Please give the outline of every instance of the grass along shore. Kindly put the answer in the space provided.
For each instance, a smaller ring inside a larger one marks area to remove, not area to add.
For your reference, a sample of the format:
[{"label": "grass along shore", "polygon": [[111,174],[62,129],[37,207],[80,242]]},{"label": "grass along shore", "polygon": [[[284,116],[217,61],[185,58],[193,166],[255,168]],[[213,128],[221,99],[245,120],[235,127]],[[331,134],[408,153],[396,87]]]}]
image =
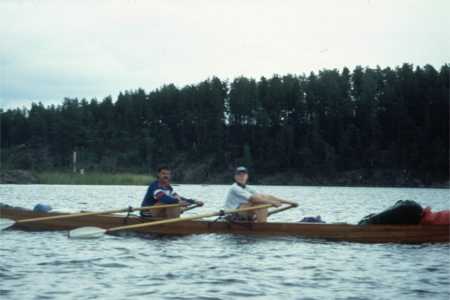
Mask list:
[{"label": "grass along shore", "polygon": [[[365,176],[364,172],[353,172],[340,174],[337,178],[308,178],[297,174],[287,173],[279,173],[268,176],[262,176],[259,178],[251,178],[251,184],[270,185],[322,186],[351,186],[386,187],[417,187],[450,188],[450,181],[440,182],[433,182],[425,184],[419,180],[414,178],[406,178],[401,174],[384,171],[376,176]],[[150,174],[90,172],[83,174],[59,171],[43,171],[43,172],[24,170],[0,170],[0,184],[57,184],[80,185],[147,185],[156,178]],[[204,172],[192,173],[186,174],[174,182],[179,183],[202,184],[230,184],[232,177],[229,173],[219,173],[209,178],[202,177]]]},{"label": "grass along shore", "polygon": [[78,173],[64,172],[44,172],[40,173],[33,173],[37,180],[37,183],[42,184],[69,184],[80,185],[147,185],[155,178],[151,176],[143,174],[121,173],[114,174],[108,173],[86,173],[82,175]]}]

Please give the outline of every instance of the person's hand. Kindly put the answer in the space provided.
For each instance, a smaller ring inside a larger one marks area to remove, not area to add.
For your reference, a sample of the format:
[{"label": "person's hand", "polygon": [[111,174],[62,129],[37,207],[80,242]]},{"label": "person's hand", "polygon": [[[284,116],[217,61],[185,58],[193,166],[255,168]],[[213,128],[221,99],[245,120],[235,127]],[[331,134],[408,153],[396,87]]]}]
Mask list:
[{"label": "person's hand", "polygon": [[188,206],[191,204],[188,202],[180,199],[179,202],[181,206]]},{"label": "person's hand", "polygon": [[276,207],[280,207],[282,205],[281,201],[276,200],[271,203]]},{"label": "person's hand", "polygon": [[205,204],[201,201],[195,200],[195,204],[197,204],[198,206],[202,206]]}]

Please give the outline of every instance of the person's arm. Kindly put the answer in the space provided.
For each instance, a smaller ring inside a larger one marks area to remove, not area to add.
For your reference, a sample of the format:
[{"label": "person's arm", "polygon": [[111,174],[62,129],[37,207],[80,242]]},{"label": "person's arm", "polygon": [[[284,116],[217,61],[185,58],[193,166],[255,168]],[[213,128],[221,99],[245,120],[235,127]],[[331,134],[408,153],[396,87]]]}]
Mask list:
[{"label": "person's arm", "polygon": [[256,193],[251,196],[249,200],[252,204],[271,204],[277,207],[281,206],[281,201],[274,197],[273,198],[267,197],[263,194],[258,194]]},{"label": "person's arm", "polygon": [[180,196],[178,197],[182,200],[180,201],[183,201],[190,205],[193,204],[198,204],[196,203],[198,202],[193,199],[185,198]]},{"label": "person's arm", "polygon": [[198,200],[193,199],[181,198],[184,202],[185,201],[190,204],[197,204],[199,206],[203,206],[203,202]]},{"label": "person's arm", "polygon": [[248,201],[253,204],[271,204],[277,207],[281,206],[282,203],[277,199],[275,198],[271,198],[264,194],[258,193],[252,188],[248,186],[246,190],[251,196]]},{"label": "person's arm", "polygon": [[153,204],[153,192],[151,188],[151,186],[149,186],[143,199],[141,205],[141,207],[149,206]]},{"label": "person's arm", "polygon": [[204,203],[201,201],[193,199],[183,198],[185,197],[180,197],[182,200],[190,204],[195,204],[201,206],[203,206]]},{"label": "person's arm", "polygon": [[272,201],[287,202],[289,202],[285,200],[268,194],[260,194],[260,196],[264,199],[266,199]]},{"label": "person's arm", "polygon": [[267,194],[262,194],[263,198],[274,201],[278,201],[282,203],[283,204],[288,204],[292,206],[297,207],[299,203],[288,200],[283,199]]},{"label": "person's arm", "polygon": [[186,198],[181,196],[176,193],[174,193],[174,196],[180,201],[186,202],[184,203],[187,205],[189,205],[196,204],[200,206],[203,206],[203,202],[197,200]]},{"label": "person's arm", "polygon": [[180,201],[175,197],[173,197],[168,195],[163,191],[159,189],[154,191],[154,198],[158,201],[164,204],[176,204]]},{"label": "person's arm", "polygon": [[142,207],[154,205],[157,200],[156,201],[155,194],[155,190],[158,189],[156,184],[154,183],[152,183],[149,185],[143,200],[141,204]]}]

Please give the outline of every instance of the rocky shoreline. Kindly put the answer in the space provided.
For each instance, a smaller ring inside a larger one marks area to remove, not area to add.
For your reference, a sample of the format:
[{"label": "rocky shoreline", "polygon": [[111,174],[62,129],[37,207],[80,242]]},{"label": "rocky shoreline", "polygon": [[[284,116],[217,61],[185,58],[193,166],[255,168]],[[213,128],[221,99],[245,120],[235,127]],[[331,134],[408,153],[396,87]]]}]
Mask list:
[{"label": "rocky shoreline", "polygon": [[39,181],[36,176],[35,177],[31,171],[23,170],[3,170],[1,171],[0,172],[0,184],[37,184],[40,182]]}]

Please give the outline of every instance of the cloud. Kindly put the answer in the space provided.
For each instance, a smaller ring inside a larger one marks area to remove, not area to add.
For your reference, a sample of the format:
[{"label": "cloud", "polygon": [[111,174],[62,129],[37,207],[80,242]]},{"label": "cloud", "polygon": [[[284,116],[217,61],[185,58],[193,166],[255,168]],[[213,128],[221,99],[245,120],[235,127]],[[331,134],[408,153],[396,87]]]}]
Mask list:
[{"label": "cloud", "polygon": [[448,1],[435,1],[431,4],[425,1],[308,1],[185,1],[37,1],[5,1],[0,3],[0,60],[1,74],[0,97],[3,107],[11,107],[32,101],[55,103],[66,97],[102,98],[108,95],[117,95],[119,91],[141,87],[147,90],[156,88],[165,83],[185,84],[194,83],[215,75],[225,79],[242,75],[255,77],[289,73],[301,73],[324,68],[340,68],[344,66],[369,65],[395,66],[404,62],[419,64],[430,63],[438,67],[447,61],[450,50],[449,32],[450,22],[445,14],[450,8]]}]

